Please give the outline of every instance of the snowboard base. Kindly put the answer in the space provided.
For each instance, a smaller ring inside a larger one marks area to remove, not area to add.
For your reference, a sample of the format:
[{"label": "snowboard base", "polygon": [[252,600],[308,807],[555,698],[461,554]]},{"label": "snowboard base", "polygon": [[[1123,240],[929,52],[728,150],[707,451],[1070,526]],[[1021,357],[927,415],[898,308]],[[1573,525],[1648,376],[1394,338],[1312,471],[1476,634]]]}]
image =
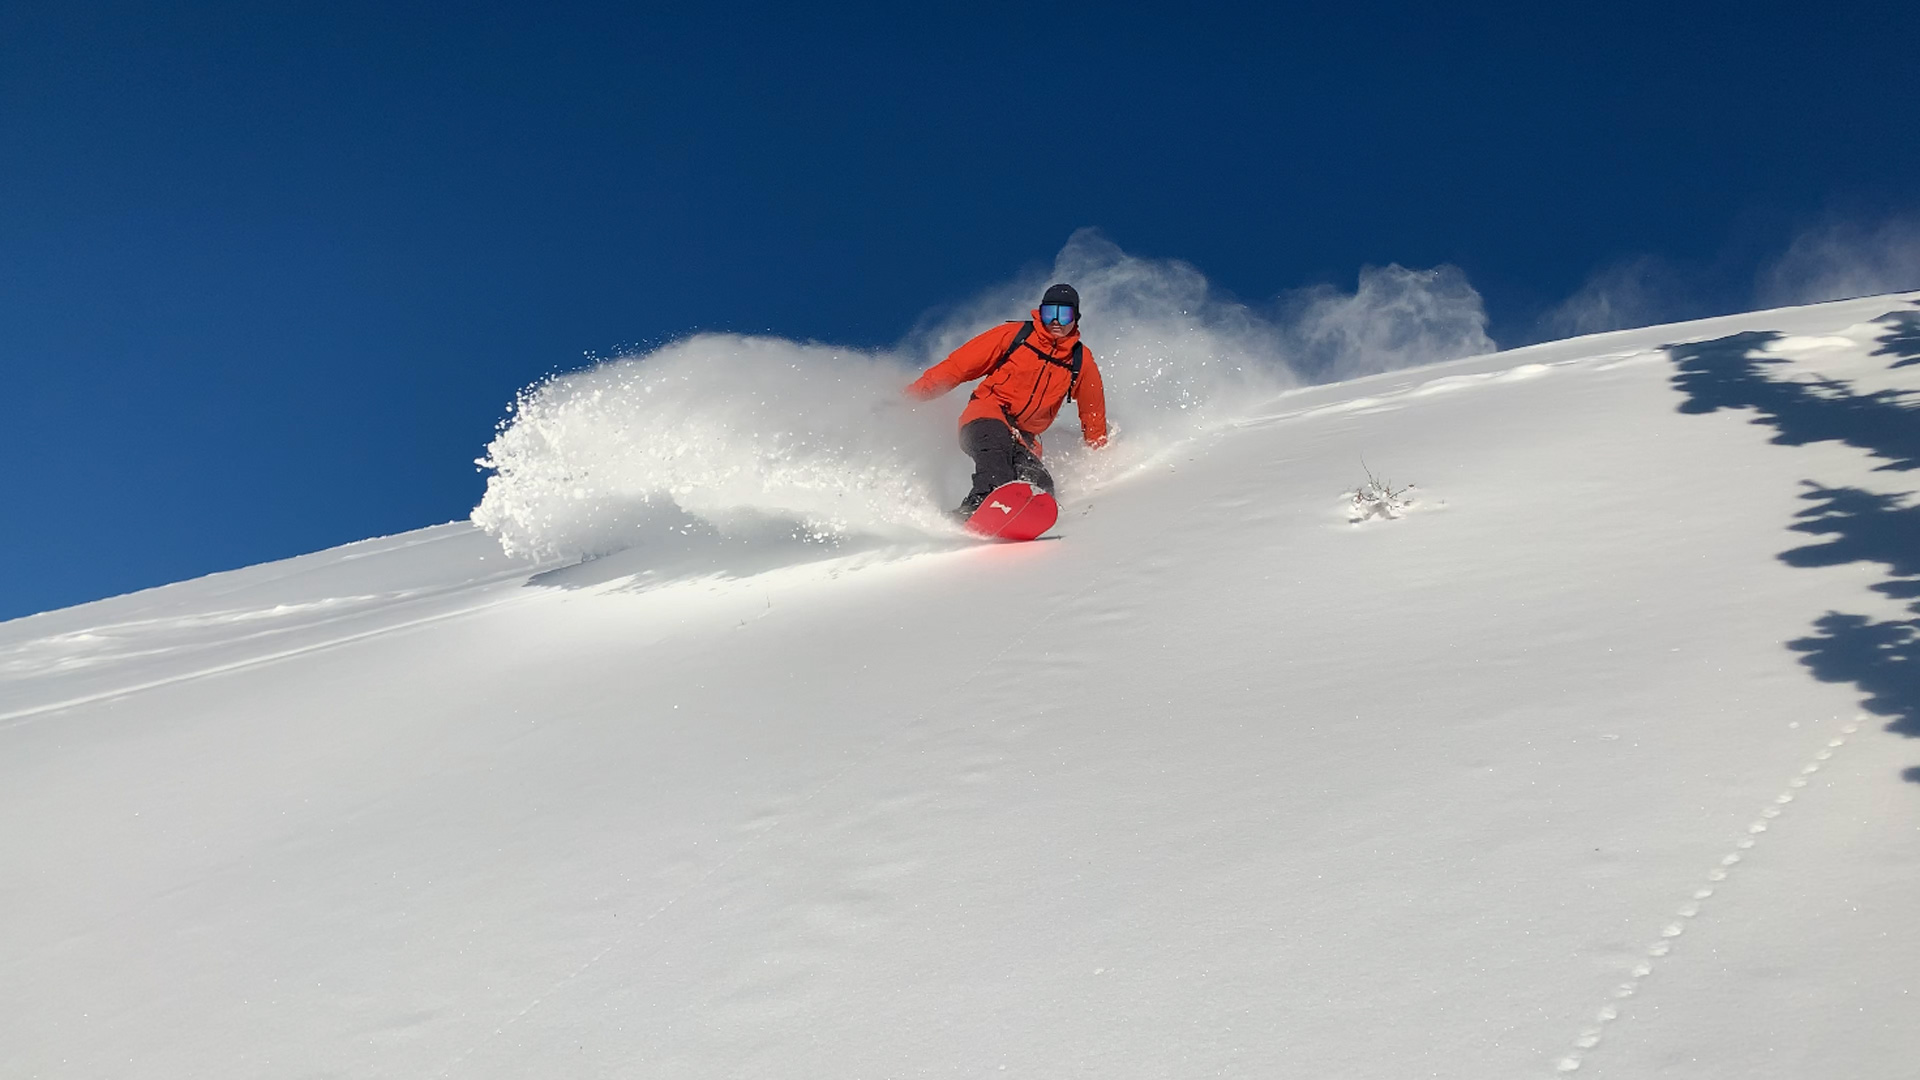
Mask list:
[{"label": "snowboard base", "polygon": [[989,494],[978,509],[967,519],[965,526],[968,531],[985,538],[1007,541],[1028,541],[1039,537],[1056,523],[1058,512],[1057,503],[1053,496],[1037,486],[1025,481],[1014,481],[1002,485]]}]

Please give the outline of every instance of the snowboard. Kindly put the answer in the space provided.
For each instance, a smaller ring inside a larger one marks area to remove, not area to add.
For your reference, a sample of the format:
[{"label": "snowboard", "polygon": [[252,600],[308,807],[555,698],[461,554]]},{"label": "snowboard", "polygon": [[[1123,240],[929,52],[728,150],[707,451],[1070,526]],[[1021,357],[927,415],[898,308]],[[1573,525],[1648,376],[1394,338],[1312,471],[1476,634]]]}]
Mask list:
[{"label": "snowboard", "polygon": [[1014,481],[1000,486],[990,493],[964,525],[969,531],[982,537],[1005,541],[1026,541],[1035,539],[1052,527],[1058,516],[1057,503],[1053,496],[1037,486],[1025,481]]}]

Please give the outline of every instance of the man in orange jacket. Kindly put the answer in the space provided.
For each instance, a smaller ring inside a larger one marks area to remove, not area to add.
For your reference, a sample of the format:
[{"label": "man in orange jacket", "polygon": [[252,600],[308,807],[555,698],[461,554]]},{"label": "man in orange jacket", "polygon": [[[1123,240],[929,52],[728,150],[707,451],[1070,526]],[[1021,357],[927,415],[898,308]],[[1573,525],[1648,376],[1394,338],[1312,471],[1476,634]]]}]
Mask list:
[{"label": "man in orange jacket", "polygon": [[1084,441],[1091,447],[1104,447],[1108,436],[1101,376],[1093,357],[1079,339],[1079,294],[1068,284],[1049,286],[1029,321],[1013,321],[976,336],[929,369],[906,389],[909,396],[928,401],[972,380],[981,379],[960,418],[960,445],[975,461],[972,490],[955,513],[964,519],[973,513],[989,493],[1002,484],[1021,478],[1051,492],[1055,483],[1041,462],[1040,437],[1069,398],[1077,403]]}]

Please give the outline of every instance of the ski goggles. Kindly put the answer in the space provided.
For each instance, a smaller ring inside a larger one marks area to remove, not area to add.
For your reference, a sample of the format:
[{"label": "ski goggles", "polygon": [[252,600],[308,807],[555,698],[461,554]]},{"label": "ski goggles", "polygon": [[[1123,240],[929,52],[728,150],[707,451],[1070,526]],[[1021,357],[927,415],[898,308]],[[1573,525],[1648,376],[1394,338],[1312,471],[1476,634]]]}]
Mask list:
[{"label": "ski goggles", "polygon": [[1042,324],[1055,325],[1071,325],[1077,317],[1076,309],[1072,305],[1058,304],[1042,304],[1039,309]]}]

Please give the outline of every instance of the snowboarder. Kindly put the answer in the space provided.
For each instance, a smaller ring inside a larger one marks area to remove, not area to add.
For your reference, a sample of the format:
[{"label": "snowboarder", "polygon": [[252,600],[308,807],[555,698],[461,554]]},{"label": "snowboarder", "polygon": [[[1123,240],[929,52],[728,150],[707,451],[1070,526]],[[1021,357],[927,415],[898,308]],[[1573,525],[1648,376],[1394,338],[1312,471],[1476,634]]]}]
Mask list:
[{"label": "snowboarder", "polygon": [[1076,290],[1066,283],[1049,286],[1029,320],[1012,321],[978,335],[925,372],[906,389],[909,396],[929,401],[970,380],[981,379],[960,417],[960,445],[975,462],[972,490],[954,513],[964,521],[997,486],[1023,479],[1050,493],[1055,483],[1041,462],[1041,438],[1067,399],[1076,401],[1084,440],[1089,447],[1104,447],[1108,437],[1102,380],[1093,356],[1079,340],[1080,303]]}]

